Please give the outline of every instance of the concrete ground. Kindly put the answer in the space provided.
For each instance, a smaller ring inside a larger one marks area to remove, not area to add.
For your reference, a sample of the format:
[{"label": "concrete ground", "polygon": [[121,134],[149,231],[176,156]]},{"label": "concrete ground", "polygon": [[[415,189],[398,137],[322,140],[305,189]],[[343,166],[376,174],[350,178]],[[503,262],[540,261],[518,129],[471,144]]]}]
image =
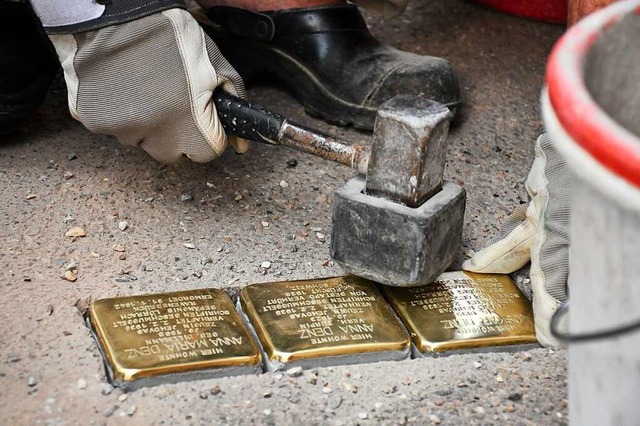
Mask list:
[{"label": "concrete ground", "polygon": [[[296,378],[276,373],[159,386],[124,394],[107,386],[100,356],[79,312],[90,300],[116,296],[212,287],[236,289],[250,283],[341,275],[341,269],[329,262],[328,242],[319,241],[312,227],[330,236],[332,192],[353,174],[349,169],[291,151],[258,146],[243,157],[230,153],[212,164],[163,167],[140,150],[124,147],[112,138],[89,133],[68,115],[64,85],[59,83],[36,117],[0,147],[1,241],[0,262],[0,421],[4,424],[408,424],[546,424],[567,422],[565,351],[537,349],[522,353],[471,354],[388,363],[317,369],[317,384],[309,371]],[[464,242],[453,269],[497,231],[500,220],[526,198],[523,183],[532,160],[533,144],[542,127],[538,104],[546,57],[564,28],[506,16],[461,0],[415,1],[402,17],[386,23],[371,17],[371,26],[377,37],[404,50],[447,57],[459,73],[465,104],[451,133],[446,177],[464,185],[468,192]],[[335,128],[307,117],[296,102],[276,88],[262,87],[251,90],[250,97],[300,122],[358,141],[367,141],[367,134]],[[77,282],[61,280],[66,264],[76,262],[79,272]],[[74,225],[84,227],[88,236],[74,241],[63,234]],[[266,260],[272,265],[265,275],[259,265]],[[124,245],[126,257],[113,250],[115,245]],[[126,231],[117,228],[120,221],[129,222]],[[182,243],[193,243],[196,249],[186,249]]]}]

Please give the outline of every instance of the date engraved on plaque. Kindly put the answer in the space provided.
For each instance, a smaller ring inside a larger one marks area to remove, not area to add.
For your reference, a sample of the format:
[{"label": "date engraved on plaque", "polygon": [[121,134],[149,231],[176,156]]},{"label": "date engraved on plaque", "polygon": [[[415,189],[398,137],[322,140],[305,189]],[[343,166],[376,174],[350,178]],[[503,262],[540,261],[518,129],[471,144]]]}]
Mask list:
[{"label": "date engraved on plaque", "polygon": [[411,333],[414,345],[418,351],[425,354],[443,352],[451,350],[481,348],[495,346],[531,344],[536,342],[533,315],[531,304],[507,275],[487,274],[478,274],[460,271],[442,274],[434,283],[426,286],[411,288],[399,288],[385,287],[385,293],[394,308]]},{"label": "date engraved on plaque", "polygon": [[199,290],[98,300],[91,305],[89,311],[89,321],[107,361],[109,373],[114,382],[129,382],[146,377],[208,369],[234,367],[247,367],[255,369],[261,361],[258,349],[228,296],[219,289]]},{"label": "date engraved on plaque", "polygon": [[317,280],[269,283],[249,286],[242,290],[240,298],[242,308],[256,332],[270,361],[289,363],[312,358],[353,355],[380,352],[391,356],[386,359],[401,359],[407,356],[410,343],[409,338],[390,306],[385,301],[375,284],[366,280],[350,276]]}]

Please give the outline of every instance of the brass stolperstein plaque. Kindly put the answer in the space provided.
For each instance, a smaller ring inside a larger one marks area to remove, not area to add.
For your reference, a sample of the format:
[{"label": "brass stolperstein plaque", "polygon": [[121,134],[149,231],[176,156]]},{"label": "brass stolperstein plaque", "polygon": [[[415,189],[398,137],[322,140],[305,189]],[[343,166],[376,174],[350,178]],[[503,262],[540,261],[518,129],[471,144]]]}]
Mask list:
[{"label": "brass stolperstein plaque", "polygon": [[494,346],[531,344],[537,342],[535,335],[533,314],[530,302],[520,291],[508,275],[470,273],[466,271],[443,273],[434,283],[426,286],[411,288],[385,287],[384,291],[392,305],[412,335],[412,340],[417,351],[426,355],[454,350],[486,348]]},{"label": "brass stolperstein plaque", "polygon": [[[267,355],[268,369],[276,370],[286,365],[311,365],[315,366],[361,362],[406,359],[410,354],[410,339],[400,322],[374,283],[357,277],[348,276],[328,279],[270,283],[251,285],[241,290],[240,301],[241,307],[252,325]],[[312,358],[313,362],[305,363]]]},{"label": "brass stolperstein plaque", "polygon": [[115,298],[98,300],[90,305],[88,319],[105,359],[109,378],[116,386],[129,387],[155,384],[194,378],[205,378],[261,371],[261,354],[230,299],[223,291],[215,289],[198,290]]}]

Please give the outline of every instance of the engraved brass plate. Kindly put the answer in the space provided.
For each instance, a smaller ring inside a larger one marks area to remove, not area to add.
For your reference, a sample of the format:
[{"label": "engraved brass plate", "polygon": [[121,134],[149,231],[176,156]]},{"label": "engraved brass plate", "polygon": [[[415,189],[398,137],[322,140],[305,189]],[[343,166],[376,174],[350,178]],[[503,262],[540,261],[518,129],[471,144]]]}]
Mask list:
[{"label": "engraved brass plate", "polygon": [[108,364],[108,368],[114,382],[128,382],[153,376],[191,372],[198,370],[232,367],[246,367],[259,366],[261,362],[260,352],[229,297],[223,291],[215,289],[198,290],[97,300],[89,307],[89,320]]},{"label": "engraved brass plate", "polygon": [[319,357],[350,355],[388,351],[407,352],[410,346],[410,339],[397,317],[374,283],[357,277],[348,276],[328,279],[259,284],[248,286],[242,290],[240,298],[242,308],[253,325],[270,361],[278,361],[284,363]]},{"label": "engraved brass plate", "polygon": [[520,291],[508,275],[480,274],[461,271],[442,274],[434,283],[426,286],[411,288],[384,287],[384,291],[390,302],[410,332],[416,349],[425,354],[464,349],[481,348],[493,346],[528,344],[537,342],[535,335],[533,314],[530,302]]}]

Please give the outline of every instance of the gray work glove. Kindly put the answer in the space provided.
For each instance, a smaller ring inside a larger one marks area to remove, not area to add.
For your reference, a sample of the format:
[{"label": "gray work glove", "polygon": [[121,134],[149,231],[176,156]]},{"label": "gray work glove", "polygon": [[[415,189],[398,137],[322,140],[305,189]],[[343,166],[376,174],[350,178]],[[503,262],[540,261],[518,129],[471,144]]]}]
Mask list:
[{"label": "gray work glove", "polygon": [[[242,80],[190,14],[170,1],[113,1],[104,6],[89,0],[33,0],[32,4],[56,49],[63,68],[68,91],[68,103],[71,114],[93,132],[116,136],[122,144],[141,147],[160,162],[175,163],[185,157],[197,162],[208,162],[220,156],[226,148],[227,138],[216,113],[211,93],[218,87],[242,97],[246,97]],[[238,153],[248,149],[247,141],[231,138],[230,142]]]},{"label": "gray work glove", "polygon": [[503,225],[502,235],[472,257],[463,264],[463,269],[480,273],[513,273],[531,261],[531,270],[530,275],[533,292],[533,304],[537,339],[544,346],[558,346],[559,342],[551,335],[549,327],[552,316],[567,297],[567,288],[569,257],[569,247],[570,199],[572,188],[571,176],[562,158],[545,133],[538,138],[535,148],[535,159],[526,183],[526,188],[531,201],[514,212]]}]

